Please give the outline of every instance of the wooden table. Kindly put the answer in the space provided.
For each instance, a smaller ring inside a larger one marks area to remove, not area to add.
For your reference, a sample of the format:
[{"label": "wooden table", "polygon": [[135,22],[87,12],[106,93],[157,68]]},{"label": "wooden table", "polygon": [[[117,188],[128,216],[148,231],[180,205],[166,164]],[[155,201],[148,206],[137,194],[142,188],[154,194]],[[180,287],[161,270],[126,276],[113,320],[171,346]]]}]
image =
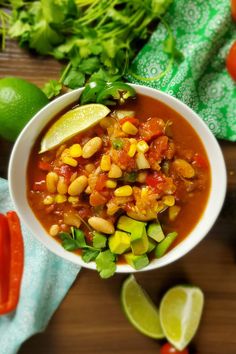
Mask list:
[{"label": "wooden table", "polygon": [[[162,293],[172,285],[182,283],[195,284],[203,289],[205,296],[205,306],[201,324],[192,344],[192,353],[205,354],[236,354],[236,348],[236,206],[236,144],[225,142],[220,142],[226,162],[228,175],[228,191],[224,208],[217,222],[205,240],[191,252],[180,260],[162,269],[137,274],[137,278],[150,295],[157,305]],[[120,287],[126,276],[122,275],[117,275],[106,281],[100,279],[96,272],[83,269],[72,287],[51,320],[45,332],[34,336],[24,343],[19,354],[39,354],[43,353],[60,354],[157,354],[159,350],[159,343],[142,335],[131,326],[124,316],[120,303]],[[21,76],[41,86],[50,78],[57,78],[60,68],[59,64],[50,59],[36,58],[19,49],[17,45],[11,42],[4,53],[0,53],[0,77],[11,75]],[[0,140],[0,177],[6,177],[8,160],[12,145]]]}]

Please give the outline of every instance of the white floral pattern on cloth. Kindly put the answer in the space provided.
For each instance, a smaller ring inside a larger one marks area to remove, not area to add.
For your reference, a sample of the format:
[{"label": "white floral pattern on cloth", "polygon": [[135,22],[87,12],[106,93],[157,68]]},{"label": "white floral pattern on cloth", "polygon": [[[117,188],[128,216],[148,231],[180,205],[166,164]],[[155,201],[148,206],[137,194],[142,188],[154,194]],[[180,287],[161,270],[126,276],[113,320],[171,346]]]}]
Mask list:
[{"label": "white floral pattern on cloth", "polygon": [[[50,252],[25,229],[23,224],[22,229],[24,237],[25,253],[25,263],[20,300],[17,309],[14,313],[0,317],[0,354],[13,354],[17,353],[22,343],[28,338],[35,334],[43,331],[51,317],[70,288],[76,278],[79,271],[80,267],[62,259]],[[3,213],[14,208],[9,195],[7,181],[0,178],[0,212]]]},{"label": "white floral pattern on cloth", "polygon": [[[185,56],[181,63],[175,62],[165,76],[157,80],[145,80],[141,78],[152,78],[165,70],[168,62],[168,57],[163,51],[163,41],[167,34],[164,26],[160,23],[157,29],[153,34],[149,41],[138,54],[132,65],[131,70],[127,77],[130,82],[146,85],[167,92],[183,101],[199,114],[218,138],[236,141],[236,85],[227,73],[225,65],[225,59],[231,44],[236,38],[236,25],[231,22],[230,0],[175,0],[165,17],[177,40],[177,46]],[[133,76],[133,72],[138,78]]]}]

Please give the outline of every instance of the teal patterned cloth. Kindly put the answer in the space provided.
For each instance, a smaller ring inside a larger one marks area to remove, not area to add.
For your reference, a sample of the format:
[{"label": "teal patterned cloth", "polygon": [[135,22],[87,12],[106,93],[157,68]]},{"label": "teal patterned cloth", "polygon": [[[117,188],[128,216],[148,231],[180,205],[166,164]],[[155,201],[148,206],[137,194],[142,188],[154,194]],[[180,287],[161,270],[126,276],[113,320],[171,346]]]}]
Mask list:
[{"label": "teal patterned cloth", "polygon": [[231,20],[230,0],[174,0],[164,19],[170,26],[176,38],[178,48],[184,55],[184,59],[180,62],[175,61],[171,68],[165,76],[157,80],[149,80],[165,70],[168,62],[168,55],[163,52],[163,42],[167,35],[165,27],[161,23],[148,42],[138,54],[131,67],[131,72],[143,78],[139,79],[131,74],[126,78],[131,82],[146,85],[166,92],[180,99],[197,112],[208,125],[216,137],[236,141],[236,85],[227,73],[225,65],[225,59],[231,45],[236,38],[236,24]]},{"label": "teal patterned cloth", "polygon": [[[80,269],[80,267],[64,260],[51,253],[28,232],[22,224],[25,249],[25,264],[19,304],[15,312],[0,317],[0,354],[15,354],[25,340],[34,334],[43,331],[51,317],[68,291],[75,279]],[[9,195],[7,181],[0,178],[0,212],[4,213],[9,210],[13,210],[13,206]]]}]

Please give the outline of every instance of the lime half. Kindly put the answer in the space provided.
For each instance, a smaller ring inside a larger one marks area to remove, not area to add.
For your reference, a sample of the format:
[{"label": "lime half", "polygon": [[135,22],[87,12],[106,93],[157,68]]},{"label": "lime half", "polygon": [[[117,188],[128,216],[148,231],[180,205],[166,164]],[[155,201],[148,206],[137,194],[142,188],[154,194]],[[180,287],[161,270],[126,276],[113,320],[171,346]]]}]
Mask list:
[{"label": "lime half", "polygon": [[184,349],[189,343],[195,334],[199,325],[203,308],[204,301],[204,297],[202,292],[199,288],[195,287],[181,286],[176,286],[167,291],[161,301],[160,308],[160,319],[162,328],[167,339],[170,342],[180,351]]},{"label": "lime half", "polygon": [[127,278],[123,284],[121,294],[121,301],[126,315],[128,319],[135,328],[145,335],[155,339],[159,339],[164,337],[164,335],[160,325],[159,312],[158,310],[149,297],[139,285],[136,281],[133,275],[132,275]]},{"label": "lime half", "polygon": [[47,151],[55,147],[65,141],[69,139],[78,133],[83,131],[93,125],[94,125],[109,114],[110,110],[109,108],[101,104],[88,104],[73,109],[67,112],[58,119],[48,130],[42,139],[40,153]]}]

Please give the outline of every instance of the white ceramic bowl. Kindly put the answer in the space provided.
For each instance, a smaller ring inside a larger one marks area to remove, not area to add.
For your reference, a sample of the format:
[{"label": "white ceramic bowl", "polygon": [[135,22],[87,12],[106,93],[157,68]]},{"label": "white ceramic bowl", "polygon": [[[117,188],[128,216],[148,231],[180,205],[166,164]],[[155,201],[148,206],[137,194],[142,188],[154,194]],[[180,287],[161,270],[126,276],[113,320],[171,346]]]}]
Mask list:
[{"label": "white ceramic bowl", "polygon": [[[82,89],[77,89],[62,96],[54,100],[36,114],[33,119],[29,122],[19,136],[14,146],[11,156],[9,167],[9,179],[10,193],[16,209],[20,218],[36,238],[46,246],[51,251],[59,256],[76,264],[92,269],[96,268],[94,262],[88,263],[84,263],[80,256],[65,250],[58,242],[48,235],[35,216],[28,203],[26,193],[26,174],[28,161],[31,149],[40,132],[51,119],[69,105],[77,101],[81,93]],[[196,113],[183,103],[170,95],[154,89],[138,85],[133,85],[137,93],[150,96],[163,102],[172,108],[184,117],[191,125],[199,135],[207,153],[210,164],[212,180],[210,193],[206,207],[200,220],[190,234],[179,244],[160,259],[154,259],[144,270],[149,270],[161,267],[170,263],[178,259],[187,253],[201,241],[207,234],[216,220],[222,207],[226,191],[226,169],[222,153],[216,139],[206,125]],[[124,273],[134,272],[135,270],[128,265],[121,264],[117,266],[117,272]]]}]

